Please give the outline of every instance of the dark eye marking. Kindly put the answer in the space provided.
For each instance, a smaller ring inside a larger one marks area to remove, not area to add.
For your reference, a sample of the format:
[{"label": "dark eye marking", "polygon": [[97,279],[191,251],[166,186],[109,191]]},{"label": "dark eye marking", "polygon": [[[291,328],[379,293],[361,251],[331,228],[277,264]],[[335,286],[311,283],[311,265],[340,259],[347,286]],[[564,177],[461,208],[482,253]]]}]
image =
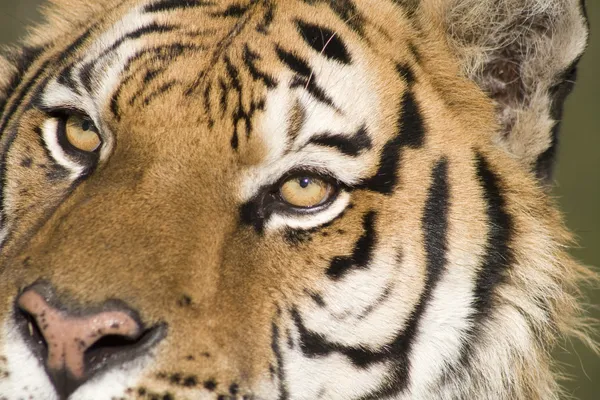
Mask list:
[{"label": "dark eye marking", "polygon": [[344,43],[335,32],[325,27],[298,20],[296,22],[298,29],[306,43],[318,52],[322,54],[326,57],[344,64],[351,64],[351,58]]},{"label": "dark eye marking", "polygon": [[337,134],[325,133],[317,135],[310,139],[309,144],[314,144],[334,148],[346,155],[353,156],[357,156],[361,152],[372,148],[372,143],[365,127],[363,126],[351,136]]},{"label": "dark eye marking", "polygon": [[363,217],[363,227],[364,231],[362,235],[356,243],[351,256],[337,256],[333,258],[326,273],[330,278],[335,280],[339,279],[349,270],[354,266],[360,268],[366,268],[371,260],[374,247],[377,240],[377,234],[375,231],[375,223],[377,215],[375,211],[371,211]]}]

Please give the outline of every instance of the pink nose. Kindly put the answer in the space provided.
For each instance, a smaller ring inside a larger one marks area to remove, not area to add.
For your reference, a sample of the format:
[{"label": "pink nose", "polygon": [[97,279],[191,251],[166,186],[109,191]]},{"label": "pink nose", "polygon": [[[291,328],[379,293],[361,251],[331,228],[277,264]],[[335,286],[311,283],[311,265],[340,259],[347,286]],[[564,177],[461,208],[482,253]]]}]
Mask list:
[{"label": "pink nose", "polygon": [[145,330],[133,311],[118,301],[111,301],[95,311],[82,311],[78,306],[76,312],[70,311],[67,307],[57,304],[54,292],[48,284],[36,284],[23,292],[17,299],[18,312],[16,318],[24,337],[34,354],[44,361],[48,374],[61,398],[66,398],[95,374],[110,366],[132,360],[146,352],[166,335],[166,325],[162,324]]},{"label": "pink nose", "polygon": [[102,338],[111,335],[117,335],[134,341],[141,333],[140,325],[130,316],[124,312],[118,311],[109,311],[83,317],[73,317],[67,315],[62,311],[49,305],[43,297],[31,288],[19,297],[18,303],[21,309],[29,314],[35,321],[48,347],[47,364],[48,369],[52,371],[60,371],[64,370],[77,380],[83,379],[85,375],[84,356],[86,351]]}]

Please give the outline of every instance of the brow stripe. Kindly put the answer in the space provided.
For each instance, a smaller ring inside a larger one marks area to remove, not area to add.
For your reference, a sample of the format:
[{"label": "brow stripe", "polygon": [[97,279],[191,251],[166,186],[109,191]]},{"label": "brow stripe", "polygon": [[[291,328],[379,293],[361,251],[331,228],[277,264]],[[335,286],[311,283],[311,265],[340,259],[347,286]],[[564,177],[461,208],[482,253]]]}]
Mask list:
[{"label": "brow stripe", "polygon": [[215,3],[210,1],[188,0],[162,0],[146,6],[144,9],[144,13],[152,13],[173,11],[181,9],[191,8],[196,7],[204,7],[214,5]]},{"label": "brow stripe", "polygon": [[356,157],[364,150],[372,149],[372,142],[368,135],[365,127],[363,126],[351,136],[346,136],[338,134],[325,133],[317,135],[311,138],[309,142],[311,144],[334,148],[346,155]]}]

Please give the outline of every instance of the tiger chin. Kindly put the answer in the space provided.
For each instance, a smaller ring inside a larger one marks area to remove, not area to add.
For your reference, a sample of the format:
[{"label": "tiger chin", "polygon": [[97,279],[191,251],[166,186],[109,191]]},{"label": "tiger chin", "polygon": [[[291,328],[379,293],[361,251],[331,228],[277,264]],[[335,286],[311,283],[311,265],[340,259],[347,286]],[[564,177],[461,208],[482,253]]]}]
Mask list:
[{"label": "tiger chin", "polygon": [[549,193],[563,104],[574,83],[577,63],[588,41],[585,12],[579,0],[109,0],[52,0],[45,8],[45,18],[20,45],[5,50],[0,62],[0,400],[299,399],[559,399],[562,394],[550,352],[558,340],[572,336],[587,339],[579,287],[595,275],[567,255],[571,238]]}]

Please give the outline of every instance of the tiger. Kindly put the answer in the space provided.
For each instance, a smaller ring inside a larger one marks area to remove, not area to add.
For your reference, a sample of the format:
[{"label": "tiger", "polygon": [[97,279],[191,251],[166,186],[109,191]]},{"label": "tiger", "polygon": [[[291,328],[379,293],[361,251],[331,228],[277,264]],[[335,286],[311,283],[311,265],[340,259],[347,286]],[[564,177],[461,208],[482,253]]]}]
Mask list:
[{"label": "tiger", "polygon": [[552,349],[564,338],[574,337],[594,345],[583,304],[582,286],[596,280],[594,272],[568,255],[573,240],[552,197],[553,169],[564,102],[575,81],[577,63],[587,44],[588,26],[583,2],[571,0],[49,0],[43,19],[20,44],[4,49],[0,65],[0,399],[69,400],[217,400],[410,399],[553,400],[565,395]]}]

